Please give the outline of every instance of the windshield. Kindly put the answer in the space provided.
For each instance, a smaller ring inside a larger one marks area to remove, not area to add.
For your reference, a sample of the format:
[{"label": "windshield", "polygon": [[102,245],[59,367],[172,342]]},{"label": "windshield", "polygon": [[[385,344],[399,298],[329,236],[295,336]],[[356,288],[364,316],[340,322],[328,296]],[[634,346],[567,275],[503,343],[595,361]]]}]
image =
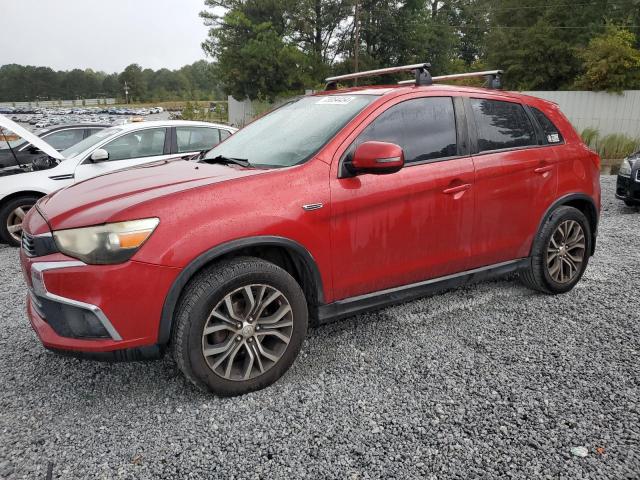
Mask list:
[{"label": "windshield", "polygon": [[350,120],[377,97],[373,95],[331,95],[325,96],[303,97],[287,104],[250,124],[207,153],[205,159],[213,159],[219,156],[231,158],[248,160],[252,166],[265,167],[286,167],[300,164],[308,160],[323,146]]},{"label": "windshield", "polygon": [[85,139],[61,152],[62,156],[66,159],[72,158],[90,148],[99,142],[121,131],[121,128],[112,127],[102,130],[101,130]]}]

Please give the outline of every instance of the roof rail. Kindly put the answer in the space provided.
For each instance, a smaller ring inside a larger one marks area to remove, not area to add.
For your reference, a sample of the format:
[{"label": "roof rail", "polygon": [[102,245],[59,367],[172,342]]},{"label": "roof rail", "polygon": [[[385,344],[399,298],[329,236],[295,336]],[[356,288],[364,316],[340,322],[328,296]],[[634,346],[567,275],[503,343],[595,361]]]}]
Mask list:
[{"label": "roof rail", "polygon": [[333,90],[337,89],[338,81],[345,80],[354,80],[360,78],[376,76],[401,72],[411,71],[415,71],[415,79],[410,81],[418,85],[430,85],[432,84],[430,72],[427,70],[432,66],[428,63],[419,63],[421,64],[416,64],[385,68],[373,70],[358,72],[344,75],[329,77],[324,80],[327,82],[325,89],[328,90]]},{"label": "roof rail", "polygon": [[[491,71],[471,72],[438,76],[432,77],[432,82],[441,82],[465,78],[481,77],[485,77],[487,81],[487,88],[492,89],[499,89],[502,87],[501,82],[501,76],[504,72],[501,70],[489,70]],[[415,80],[405,80],[404,81],[400,81],[397,83],[403,85],[406,84],[415,84]]]}]

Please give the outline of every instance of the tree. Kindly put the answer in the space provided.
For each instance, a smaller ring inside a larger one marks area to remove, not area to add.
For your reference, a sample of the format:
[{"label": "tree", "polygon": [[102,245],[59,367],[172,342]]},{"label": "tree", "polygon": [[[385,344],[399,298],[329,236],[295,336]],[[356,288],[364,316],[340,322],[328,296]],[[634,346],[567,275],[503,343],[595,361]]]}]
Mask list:
[{"label": "tree", "polygon": [[126,82],[129,92],[129,98],[137,100],[145,99],[147,91],[147,85],[145,81],[142,69],[138,64],[131,64],[125,68],[125,69],[119,76],[119,81],[123,89]]},{"label": "tree", "polygon": [[305,72],[308,68],[307,57],[297,48],[284,39],[285,25],[280,17],[274,20],[273,12],[257,7],[261,1],[244,3],[241,8],[229,10],[224,16],[208,20],[212,26],[207,40],[202,47],[217,60],[216,71],[224,90],[238,98],[266,98],[272,100],[277,96],[286,92],[303,90],[308,77]]},{"label": "tree", "polygon": [[576,81],[576,87],[589,90],[605,90],[618,92],[626,88],[636,88],[640,83],[640,50],[635,48],[636,38],[634,34],[623,28],[609,25],[603,33],[591,39],[587,47],[580,50],[579,56],[583,61],[584,72]]}]

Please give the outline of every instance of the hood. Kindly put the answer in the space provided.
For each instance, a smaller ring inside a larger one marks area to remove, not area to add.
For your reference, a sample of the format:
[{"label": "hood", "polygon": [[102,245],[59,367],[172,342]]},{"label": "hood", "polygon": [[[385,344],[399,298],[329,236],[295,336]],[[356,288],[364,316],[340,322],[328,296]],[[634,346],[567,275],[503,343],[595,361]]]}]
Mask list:
[{"label": "hood", "polygon": [[46,154],[58,160],[64,160],[64,157],[56,149],[39,137],[5,116],[0,114],[0,126],[10,131],[19,136]]},{"label": "hood", "polygon": [[[38,204],[38,208],[53,230],[96,225],[112,221],[124,220],[119,215],[126,215],[125,210],[159,198],[176,194],[180,192],[221,182],[269,172],[269,170],[247,169],[215,164],[211,165],[177,159],[175,160],[156,162],[103,175],[83,181],[62,189],[42,199]],[[153,212],[149,212],[149,216],[153,216]]]}]

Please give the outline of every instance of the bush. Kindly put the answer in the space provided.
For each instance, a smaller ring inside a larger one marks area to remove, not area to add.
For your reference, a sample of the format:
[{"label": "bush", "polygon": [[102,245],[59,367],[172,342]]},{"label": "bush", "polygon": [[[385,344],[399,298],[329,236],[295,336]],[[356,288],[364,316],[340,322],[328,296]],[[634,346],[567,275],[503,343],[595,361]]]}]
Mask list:
[{"label": "bush", "polygon": [[640,139],[635,139],[623,134],[611,134],[600,137],[599,131],[594,128],[586,128],[581,132],[581,136],[584,142],[591,148],[598,152],[602,159],[622,159],[640,149]]}]

